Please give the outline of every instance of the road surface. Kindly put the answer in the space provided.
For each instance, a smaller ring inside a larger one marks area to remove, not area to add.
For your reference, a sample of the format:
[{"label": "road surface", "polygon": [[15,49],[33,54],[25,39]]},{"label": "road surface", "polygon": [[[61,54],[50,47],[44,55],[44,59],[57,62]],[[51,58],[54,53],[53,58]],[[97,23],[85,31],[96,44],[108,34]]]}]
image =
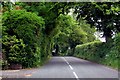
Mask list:
[{"label": "road surface", "polygon": [[118,78],[118,71],[107,67],[102,65],[98,64],[85,60],[74,57],[52,57],[49,61],[48,63],[47,63],[43,66],[39,68],[35,69],[25,70],[21,70],[7,71],[3,71],[3,77],[12,78],[16,77],[17,78],[73,78],[79,80],[81,80],[77,78],[112,78],[111,80],[113,79],[114,80],[113,78]]}]

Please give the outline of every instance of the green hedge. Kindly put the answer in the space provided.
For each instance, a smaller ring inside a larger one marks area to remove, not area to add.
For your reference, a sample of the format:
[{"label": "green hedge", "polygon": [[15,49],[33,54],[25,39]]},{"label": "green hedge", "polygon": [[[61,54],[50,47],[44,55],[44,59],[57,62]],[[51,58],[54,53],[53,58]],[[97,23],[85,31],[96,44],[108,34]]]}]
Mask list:
[{"label": "green hedge", "polygon": [[42,63],[41,58],[41,44],[43,40],[43,34],[42,30],[43,30],[45,26],[44,19],[42,17],[38,17],[36,14],[29,12],[27,12],[23,10],[10,10],[12,11],[8,11],[4,13],[3,12],[2,21],[2,33],[3,31],[2,38],[2,51],[4,56],[3,57],[3,63],[6,62],[11,65],[12,64],[22,64],[22,65],[24,68],[29,67],[34,67],[38,66]]},{"label": "green hedge", "polygon": [[102,42],[98,41],[96,41],[88,43],[82,45],[78,45],[76,48],[74,56],[78,57],[92,61],[103,64],[109,66],[113,67],[114,68],[118,69],[118,63],[119,57],[118,55],[120,51],[117,50],[120,50],[120,34],[117,34],[119,35],[115,35],[117,36],[112,40],[107,43]]}]

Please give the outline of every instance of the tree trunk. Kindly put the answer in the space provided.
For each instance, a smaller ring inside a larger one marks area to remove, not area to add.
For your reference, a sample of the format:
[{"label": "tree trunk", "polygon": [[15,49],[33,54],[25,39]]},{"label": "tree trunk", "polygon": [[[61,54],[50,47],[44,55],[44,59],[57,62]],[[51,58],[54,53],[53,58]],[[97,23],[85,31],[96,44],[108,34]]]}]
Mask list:
[{"label": "tree trunk", "polygon": [[56,53],[55,51],[56,56],[59,55],[59,47],[57,43],[56,48]]},{"label": "tree trunk", "polygon": [[111,39],[111,37],[105,36],[106,43],[110,41],[109,40]]},{"label": "tree trunk", "polygon": [[104,31],[104,36],[107,43],[112,37],[112,32],[110,28],[106,28],[102,31]]},{"label": "tree trunk", "polygon": [[74,55],[75,49],[75,47],[73,47],[72,55]]}]

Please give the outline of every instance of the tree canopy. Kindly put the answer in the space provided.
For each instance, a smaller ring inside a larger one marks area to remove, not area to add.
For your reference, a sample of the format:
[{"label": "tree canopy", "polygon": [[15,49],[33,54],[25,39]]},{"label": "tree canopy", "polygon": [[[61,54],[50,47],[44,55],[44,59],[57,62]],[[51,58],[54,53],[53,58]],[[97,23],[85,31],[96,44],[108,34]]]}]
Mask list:
[{"label": "tree canopy", "polygon": [[[2,2],[3,7],[2,10],[3,13],[2,18],[2,28],[0,28],[3,32],[2,39],[3,43],[3,48],[2,50],[5,57],[3,58],[11,64],[13,63],[17,63],[21,64],[25,67],[30,67],[37,66],[48,59],[53,54],[51,54],[53,50],[56,50],[56,53],[59,53],[63,55],[74,55],[76,45],[81,45],[85,43],[95,41],[96,39],[94,35],[95,30],[96,31],[100,31],[104,33],[102,37],[105,37],[107,42],[108,40],[112,38],[114,34],[118,34],[120,31],[120,15],[119,17],[120,11],[120,2],[115,3],[113,2],[108,3],[106,2],[88,2],[84,3],[84,2],[79,3],[71,2],[62,2],[64,3],[58,2],[23,2],[15,2],[17,3],[13,4],[10,2],[5,2],[7,3]],[[86,48],[88,48],[87,45]]]},{"label": "tree canopy", "polygon": [[120,7],[120,2],[109,2],[111,3],[105,2],[95,2],[91,3],[81,3],[75,7],[75,13],[79,14],[77,15],[77,19],[80,19],[81,17],[86,20],[87,20],[87,24],[88,23],[92,26],[96,26],[97,30],[103,31],[104,33],[103,35],[106,39],[107,42],[109,38],[111,38],[114,33],[120,32],[120,23],[119,25],[120,21],[120,15],[119,17],[120,13],[120,9],[119,5]]}]

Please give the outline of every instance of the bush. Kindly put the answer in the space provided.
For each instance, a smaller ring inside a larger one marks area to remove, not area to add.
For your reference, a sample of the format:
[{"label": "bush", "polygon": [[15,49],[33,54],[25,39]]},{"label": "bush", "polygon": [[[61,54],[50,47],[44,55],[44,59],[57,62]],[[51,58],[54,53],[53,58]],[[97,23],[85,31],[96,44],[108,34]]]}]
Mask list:
[{"label": "bush", "polygon": [[115,36],[114,41],[114,45],[115,45],[117,50],[120,52],[120,33],[119,33]]},{"label": "bush", "polygon": [[[18,63],[22,64],[22,63],[24,60],[25,56],[24,52],[25,44],[23,44],[23,40],[21,39],[17,39],[15,35],[13,36],[9,36],[5,35],[7,36],[3,36],[3,47],[5,50],[6,51],[2,53],[6,53],[7,56],[6,56],[9,62],[12,63]],[[4,48],[5,46],[6,48],[7,49]],[[9,52],[9,53],[8,54],[8,52]]]},{"label": "bush", "polygon": [[97,60],[99,59],[97,58],[101,56],[94,54],[99,50],[96,50],[97,46],[101,45],[101,42],[97,41],[95,41],[93,42],[87,43],[82,45],[78,45],[76,48],[75,52],[75,56],[80,57],[84,59],[95,60],[93,61]]},{"label": "bush", "polygon": [[[120,47],[119,43],[120,42],[116,40],[120,39],[120,37],[118,34],[114,39],[107,43],[96,41],[88,43],[82,45],[78,45],[76,48],[74,56],[75,56],[85,59],[92,61],[96,61],[95,62],[107,65],[117,69],[118,67],[118,56],[119,58],[118,54],[119,50],[118,52],[118,48],[115,47]],[[118,44],[116,44],[117,41]]]},{"label": "bush", "polygon": [[42,31],[44,28],[44,19],[42,17],[38,17],[36,14],[29,12],[27,12],[23,10],[13,10],[8,12],[3,13],[3,17],[2,20],[3,24],[2,27],[3,25],[2,31],[3,29],[3,45],[2,49],[5,55],[7,62],[11,64],[14,63],[16,64],[19,63],[23,65],[23,67],[35,67],[39,65],[40,65],[41,59],[41,52],[40,54],[41,46],[41,41],[43,40],[41,34],[42,36]]},{"label": "bush", "polygon": [[[120,33],[118,33],[114,39],[114,43],[115,47],[114,46],[115,49],[114,50],[116,54],[116,55],[120,61],[120,53],[119,55],[120,51]],[[119,61],[115,63],[118,64],[118,68],[120,69],[120,62]],[[111,49],[111,51],[112,51],[112,50]]]}]

